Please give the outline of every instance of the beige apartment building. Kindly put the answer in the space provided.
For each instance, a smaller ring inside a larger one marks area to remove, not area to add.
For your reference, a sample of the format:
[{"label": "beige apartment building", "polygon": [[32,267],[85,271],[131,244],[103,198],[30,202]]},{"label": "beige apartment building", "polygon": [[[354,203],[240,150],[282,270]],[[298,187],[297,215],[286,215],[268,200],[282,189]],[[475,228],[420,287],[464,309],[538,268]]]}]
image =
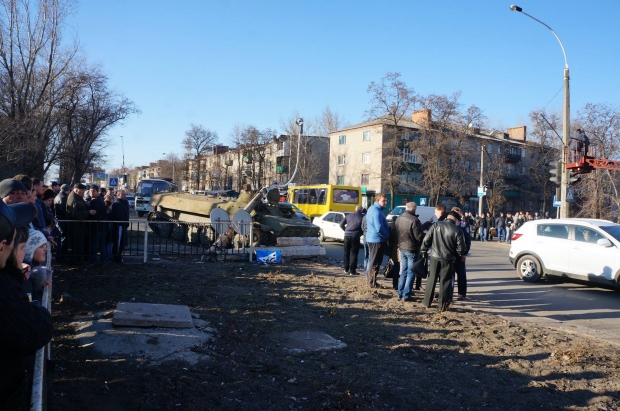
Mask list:
[{"label": "beige apartment building", "polygon": [[[458,205],[468,211],[478,211],[478,188],[480,184],[481,150],[485,149],[484,177],[493,180],[483,203],[483,209],[510,211],[526,210],[539,211],[552,211],[550,206],[553,194],[551,183],[547,184],[543,180],[548,180],[548,174],[543,166],[552,149],[526,141],[526,126],[510,128],[505,132],[488,132],[473,128],[458,133],[465,154],[461,153],[458,159],[439,160],[436,164],[464,181],[458,189],[444,190],[439,199],[431,198],[428,188],[424,188],[424,160],[404,142],[418,139],[421,132],[432,130],[431,114],[429,110],[413,112],[412,117],[400,119],[397,127],[391,126],[388,119],[383,117],[352,125],[330,134],[330,163],[329,184],[361,186],[363,198],[363,206],[372,205],[376,193],[382,192],[388,195],[388,208],[414,201],[419,205],[433,206],[438,202],[449,207]],[[397,187],[392,200],[388,181],[396,182]],[[389,166],[397,155],[400,163],[398,167]],[[538,171],[544,174],[536,178],[531,174]],[[388,170],[394,170],[390,177]]]}]

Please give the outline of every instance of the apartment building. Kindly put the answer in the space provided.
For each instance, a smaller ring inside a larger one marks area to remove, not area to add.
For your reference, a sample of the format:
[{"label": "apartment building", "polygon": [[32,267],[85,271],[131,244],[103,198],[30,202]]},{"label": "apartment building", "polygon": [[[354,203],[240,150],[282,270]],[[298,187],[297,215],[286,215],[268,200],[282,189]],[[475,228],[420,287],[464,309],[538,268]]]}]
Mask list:
[{"label": "apartment building", "polygon": [[[272,141],[258,145],[247,145],[237,148],[230,148],[226,146],[218,146],[213,150],[198,158],[187,160],[187,176],[183,184],[188,191],[199,190],[235,190],[240,191],[242,186],[249,183],[254,190],[275,184],[282,184],[288,182],[293,175],[298,159],[299,163],[294,182],[311,183],[326,183],[328,179],[329,149],[329,137],[313,136],[303,136],[299,142],[297,136],[279,135],[273,137]],[[296,155],[299,149],[300,155]]]},{"label": "apartment building", "polygon": [[[549,211],[551,206],[546,206],[552,196],[551,187],[542,180],[547,179],[545,161],[552,149],[528,142],[525,126],[510,128],[505,132],[492,132],[473,128],[446,130],[442,128],[442,133],[450,135],[451,141],[446,147],[457,150],[457,154],[441,158],[430,158],[428,151],[424,157],[413,148],[418,140],[439,133],[432,121],[430,109],[413,112],[411,117],[401,119],[395,127],[388,117],[376,118],[347,127],[330,134],[330,166],[329,183],[360,186],[365,207],[372,204],[376,193],[382,192],[388,195],[388,208],[414,201],[419,205],[433,206],[439,203],[450,207],[458,205],[469,211],[477,211],[481,163],[484,163],[483,184],[489,179],[491,188],[484,202],[484,210],[528,210]],[[434,190],[430,188],[431,165],[436,170],[431,173],[445,173],[447,180],[458,180],[460,183]],[[534,179],[532,173],[540,171],[544,176]],[[484,148],[485,154],[481,162],[481,153]]]}]

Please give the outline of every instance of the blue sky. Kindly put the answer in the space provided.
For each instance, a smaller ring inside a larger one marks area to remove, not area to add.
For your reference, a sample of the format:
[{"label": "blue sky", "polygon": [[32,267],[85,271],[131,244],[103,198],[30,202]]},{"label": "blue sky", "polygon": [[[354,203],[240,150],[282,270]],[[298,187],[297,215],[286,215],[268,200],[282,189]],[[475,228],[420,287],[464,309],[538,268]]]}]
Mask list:
[{"label": "blue sky", "polygon": [[[143,113],[110,130],[107,169],[122,166],[121,135],[124,140],[125,166],[145,165],[162,157],[162,153],[182,153],[181,141],[193,122],[217,132],[222,143],[227,143],[234,124],[252,124],[260,129],[279,128],[279,121],[297,110],[308,118],[318,115],[327,105],[351,123],[362,122],[369,105],[368,84],[389,72],[400,72],[406,84],[422,94],[450,94],[461,90],[461,102],[467,106],[474,104],[481,108],[496,128],[527,124],[530,110],[542,108],[561,111],[564,60],[559,44],[548,29],[522,14],[509,11],[510,1],[479,0],[468,3],[448,0],[370,1],[286,1],[182,0],[176,1],[144,0],[83,0],[67,22],[90,62],[100,64],[109,77],[111,87],[133,100]],[[524,11],[550,25],[564,43],[571,73],[571,115],[587,103],[619,103],[620,89],[618,74],[620,54],[619,0],[598,0],[593,2],[552,0],[540,1],[529,0],[516,2]]]}]

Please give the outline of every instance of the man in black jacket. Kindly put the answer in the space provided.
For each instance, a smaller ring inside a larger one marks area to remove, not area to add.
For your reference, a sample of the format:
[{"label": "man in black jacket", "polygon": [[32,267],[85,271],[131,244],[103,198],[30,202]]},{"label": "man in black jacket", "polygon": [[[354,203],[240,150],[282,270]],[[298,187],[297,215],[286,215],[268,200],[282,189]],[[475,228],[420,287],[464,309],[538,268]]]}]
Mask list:
[{"label": "man in black jacket", "polygon": [[126,198],[126,193],[124,189],[117,192],[117,196],[112,205],[112,208],[109,217],[112,222],[112,232],[113,248],[112,252],[113,256],[113,261],[116,263],[122,263],[122,254],[124,250],[126,233],[128,226],[129,216],[129,204]]},{"label": "man in black jacket", "polygon": [[439,293],[439,311],[446,311],[449,307],[452,297],[452,282],[454,271],[454,264],[457,259],[463,260],[463,256],[465,251],[465,241],[462,231],[456,225],[460,217],[458,213],[451,211],[447,215],[446,220],[435,223],[428,231],[422,243],[420,252],[422,256],[430,250],[430,273],[426,283],[425,295],[423,303],[425,307],[430,308],[434,294],[436,279],[439,277],[440,288]]},{"label": "man in black jacket", "polygon": [[400,253],[400,259],[401,271],[398,284],[398,297],[406,301],[410,301],[413,291],[413,280],[414,278],[413,267],[419,256],[421,244],[424,236],[421,223],[417,215],[415,214],[417,206],[415,202],[410,202],[405,205],[405,212],[395,220],[395,228],[398,235],[398,246]]},{"label": "man in black jacket", "polygon": [[343,261],[345,274],[356,275],[358,256],[360,248],[360,238],[363,233],[362,228],[362,220],[364,216],[361,212],[362,210],[362,206],[357,206],[355,212],[347,214],[342,220],[339,225],[344,231],[344,256]]},{"label": "man in black jacket", "polygon": [[28,298],[21,285],[24,280],[24,276],[21,269],[7,262],[12,249],[15,232],[15,228],[27,226],[34,218],[34,208],[31,204],[23,203],[8,206],[0,201],[0,410],[29,410],[29,404],[28,381],[32,380],[32,375],[28,375],[28,365],[27,358],[33,354],[51,340],[52,328],[51,316],[45,308],[30,303]]},{"label": "man in black jacket", "polygon": [[67,199],[66,211],[66,215],[69,220],[74,220],[69,223],[69,236],[72,243],[73,255],[73,263],[78,263],[87,258],[90,252],[90,237],[87,224],[82,222],[87,220],[89,216],[96,214],[96,211],[90,210],[83,198],[86,187],[84,184],[76,183],[73,190],[69,195]]},{"label": "man in black jacket", "polygon": [[94,265],[97,260],[97,251],[100,255],[100,260],[103,265],[106,259],[106,239],[108,223],[107,208],[104,203],[103,197],[100,196],[99,189],[94,183],[90,188],[91,197],[90,206],[90,210],[95,210],[95,214],[90,216],[90,220],[98,221],[98,223],[89,223],[91,244],[91,261]]},{"label": "man in black jacket", "polygon": [[499,242],[503,242],[506,241],[506,217],[505,217],[503,212],[500,212],[500,216],[495,219],[495,226],[497,229],[497,234]]}]

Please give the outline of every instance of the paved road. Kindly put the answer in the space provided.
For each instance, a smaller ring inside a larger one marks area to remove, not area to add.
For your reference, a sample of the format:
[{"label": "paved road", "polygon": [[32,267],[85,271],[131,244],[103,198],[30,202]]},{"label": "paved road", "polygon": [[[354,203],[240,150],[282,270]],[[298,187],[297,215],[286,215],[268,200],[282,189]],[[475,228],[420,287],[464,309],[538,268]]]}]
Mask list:
[{"label": "paved road", "polygon": [[[536,283],[526,283],[521,280],[508,260],[509,245],[493,242],[485,243],[473,242],[471,253],[467,260],[468,286],[468,298],[465,302],[472,308],[491,313],[504,315],[514,321],[525,321],[590,335],[620,344],[620,292],[586,285],[557,278],[545,279]],[[343,251],[342,243],[330,241],[323,243],[327,251],[327,256],[341,263]],[[361,262],[363,258],[363,250],[359,257]]]}]

